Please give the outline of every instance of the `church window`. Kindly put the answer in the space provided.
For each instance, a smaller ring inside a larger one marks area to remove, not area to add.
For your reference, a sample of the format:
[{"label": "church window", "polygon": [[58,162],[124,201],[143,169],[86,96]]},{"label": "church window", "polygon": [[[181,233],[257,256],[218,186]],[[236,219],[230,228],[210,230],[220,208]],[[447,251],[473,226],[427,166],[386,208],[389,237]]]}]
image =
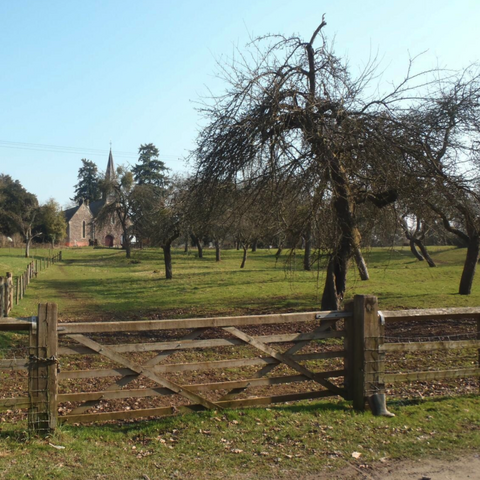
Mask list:
[{"label": "church window", "polygon": [[86,238],[86,223],[87,222],[83,221],[82,228],[82,238]]}]

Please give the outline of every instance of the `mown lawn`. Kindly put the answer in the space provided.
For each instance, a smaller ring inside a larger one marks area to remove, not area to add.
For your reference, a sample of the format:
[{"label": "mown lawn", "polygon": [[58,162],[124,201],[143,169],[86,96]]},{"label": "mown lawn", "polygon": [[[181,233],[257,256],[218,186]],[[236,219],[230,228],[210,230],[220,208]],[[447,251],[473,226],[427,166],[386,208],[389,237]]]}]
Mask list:
[{"label": "mown lawn", "polygon": [[[51,438],[29,438],[24,420],[14,424],[4,421],[0,412],[0,478],[69,479],[256,478],[300,478],[304,475],[322,472],[323,478],[335,478],[333,471],[349,464],[368,475],[371,465],[396,459],[459,454],[480,449],[480,396],[468,396],[427,399],[389,399],[389,409],[396,414],[395,418],[375,418],[369,413],[355,413],[348,402],[337,400],[309,401],[266,408],[209,412],[146,421],[80,426],[61,426]],[[40,273],[31,284],[24,300],[12,313],[18,316],[34,315],[39,302],[53,301],[59,304],[60,319],[64,321],[146,317],[158,318],[318,309],[323,282],[322,271],[302,272],[302,255],[276,262],[273,251],[263,250],[250,255],[246,268],[240,271],[240,251],[225,251],[220,265],[214,261],[214,252],[206,250],[204,260],[177,250],[174,255],[174,280],[164,280],[163,259],[161,251],[150,249],[134,252],[134,259],[126,260],[122,251],[102,249],[72,249],[64,251],[63,261]],[[449,247],[432,248],[437,269],[416,261],[407,249],[372,249],[366,253],[371,275],[371,281],[361,283],[354,269],[350,270],[348,298],[359,292],[378,295],[382,309],[480,305],[480,284],[475,279],[472,296],[459,296],[457,292],[465,250]],[[0,249],[0,263],[10,268],[22,260],[11,251],[7,257]]]}]

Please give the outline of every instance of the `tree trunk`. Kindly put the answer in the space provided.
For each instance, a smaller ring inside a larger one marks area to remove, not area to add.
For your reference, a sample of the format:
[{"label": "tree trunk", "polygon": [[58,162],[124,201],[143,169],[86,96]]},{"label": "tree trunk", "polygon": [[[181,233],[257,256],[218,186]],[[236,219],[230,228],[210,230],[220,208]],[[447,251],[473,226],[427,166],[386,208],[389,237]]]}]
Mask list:
[{"label": "tree trunk", "polygon": [[25,239],[25,258],[29,258],[30,256],[30,246],[32,238],[30,236],[26,236]]},{"label": "tree trunk", "polygon": [[276,253],[275,254],[276,259],[278,260],[281,255],[283,250],[283,246],[281,245],[279,245]]},{"label": "tree trunk", "polygon": [[357,245],[354,249],[354,256],[357,267],[361,280],[364,281],[369,280],[369,275],[367,266],[361,251],[359,247]]},{"label": "tree trunk", "polygon": [[198,254],[198,258],[203,258],[203,248],[200,239],[199,240],[198,238],[196,247],[197,245]]},{"label": "tree trunk", "polygon": [[459,292],[460,295],[468,295],[471,293],[471,289],[475,273],[477,262],[479,258],[480,246],[480,237],[476,236],[471,236],[467,248],[467,253],[460,283]]},{"label": "tree trunk", "polygon": [[252,245],[252,250],[251,248],[252,253],[256,252],[257,250],[258,239],[254,239]]},{"label": "tree trunk", "polygon": [[187,233],[185,236],[185,240],[184,253],[188,253],[189,249],[189,236]]},{"label": "tree trunk", "polygon": [[423,257],[427,262],[430,268],[431,267],[436,267],[435,263],[429,254],[426,247],[425,246],[421,240],[417,239],[416,238],[415,243],[419,248]]},{"label": "tree trunk", "polygon": [[162,248],[164,255],[165,271],[166,279],[172,279],[173,277],[171,249],[171,243],[169,242],[162,246]]},{"label": "tree trunk", "polygon": [[131,258],[131,246],[130,241],[128,237],[124,235],[124,242],[126,253],[126,258],[129,259]]},{"label": "tree trunk", "polygon": [[324,289],[322,296],[321,307],[322,310],[337,310],[341,309],[345,291],[346,289],[346,279],[348,267],[348,261],[350,257],[350,244],[348,239],[343,239],[342,243],[339,249],[331,255],[328,265]]},{"label": "tree trunk", "polygon": [[312,246],[311,235],[309,231],[303,238],[304,242],[304,257],[303,262],[304,270],[307,271],[311,271],[311,248]]},{"label": "tree trunk", "polygon": [[341,306],[346,288],[348,261],[351,255],[352,247],[354,251],[359,248],[361,237],[355,222],[354,213],[354,203],[350,191],[346,174],[337,156],[332,155],[329,161],[330,174],[334,188],[335,196],[333,200],[333,207],[336,217],[336,221],[341,233],[339,242],[333,253],[329,263],[326,280],[322,297],[321,308],[327,310],[338,310]]},{"label": "tree trunk", "polygon": [[242,262],[240,268],[243,269],[246,263],[248,250],[248,244],[244,244],[243,247],[243,255]]},{"label": "tree trunk", "polygon": [[215,245],[216,261],[219,262],[221,261],[221,257],[220,242],[217,240],[215,240]]},{"label": "tree trunk", "polygon": [[338,296],[336,288],[336,272],[335,274],[336,266],[335,268],[336,259],[334,255],[332,255],[328,263],[325,284],[321,302],[321,310],[325,311],[328,310],[339,310],[341,306],[342,299]]},{"label": "tree trunk", "polygon": [[410,238],[409,241],[410,249],[413,255],[420,261],[424,261],[424,258],[421,253],[417,250],[414,239]]}]

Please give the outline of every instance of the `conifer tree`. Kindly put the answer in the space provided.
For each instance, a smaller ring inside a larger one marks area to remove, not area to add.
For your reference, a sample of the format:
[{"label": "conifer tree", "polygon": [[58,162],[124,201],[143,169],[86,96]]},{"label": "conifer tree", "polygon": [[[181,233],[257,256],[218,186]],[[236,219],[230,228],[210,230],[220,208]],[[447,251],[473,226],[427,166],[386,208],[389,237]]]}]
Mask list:
[{"label": "conifer tree", "polygon": [[134,166],[132,170],[135,181],[138,185],[152,185],[161,189],[165,189],[168,183],[167,173],[168,169],[165,165],[163,161],[159,160],[159,150],[153,143],[141,145],[139,148],[139,157],[138,164]]}]

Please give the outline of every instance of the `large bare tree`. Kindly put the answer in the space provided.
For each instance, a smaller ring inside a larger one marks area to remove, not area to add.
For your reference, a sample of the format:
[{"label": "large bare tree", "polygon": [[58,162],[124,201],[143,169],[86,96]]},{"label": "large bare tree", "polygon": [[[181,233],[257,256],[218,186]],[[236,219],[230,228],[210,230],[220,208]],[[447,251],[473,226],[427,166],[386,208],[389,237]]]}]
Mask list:
[{"label": "large bare tree", "polygon": [[302,187],[297,191],[299,200],[320,188],[334,215],[330,243],[322,246],[329,251],[328,271],[322,301],[322,309],[336,309],[340,307],[345,292],[348,263],[353,254],[367,277],[366,266],[361,255],[361,237],[356,218],[357,204],[368,202],[380,208],[397,199],[397,185],[402,164],[401,147],[396,140],[402,132],[400,126],[405,110],[405,99],[409,95],[411,76],[384,94],[373,97],[376,89],[367,89],[374,76],[374,67],[371,63],[356,79],[351,75],[346,64],[336,56],[323,35],[325,24],[323,20],[308,42],[297,37],[267,36],[253,42],[247,52],[240,52],[230,65],[221,67],[228,87],[224,94],[206,101],[201,110],[209,122],[199,135],[197,148],[194,154],[198,176],[205,185],[223,180],[245,184],[253,179],[262,189],[262,182],[279,182],[287,186],[292,179]]}]

